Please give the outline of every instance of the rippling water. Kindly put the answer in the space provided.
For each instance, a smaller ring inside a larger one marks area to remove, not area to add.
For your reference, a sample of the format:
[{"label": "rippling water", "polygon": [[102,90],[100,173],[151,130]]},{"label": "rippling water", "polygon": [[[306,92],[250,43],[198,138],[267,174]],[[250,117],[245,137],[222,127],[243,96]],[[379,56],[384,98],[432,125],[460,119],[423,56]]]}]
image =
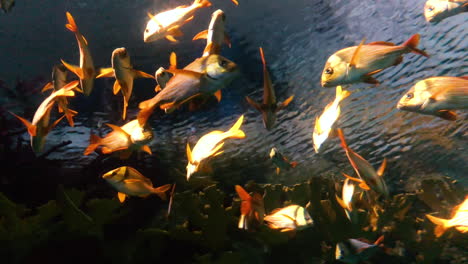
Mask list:
[{"label": "rippling water", "polygon": [[[341,105],[342,115],[335,125],[343,129],[350,147],[367,159],[377,168],[385,156],[389,163],[385,177],[393,192],[412,190],[414,182],[423,177],[434,175],[445,175],[461,181],[466,187],[468,166],[466,113],[459,111],[460,118],[454,122],[402,111],[395,108],[399,99],[416,81],[432,76],[468,76],[468,13],[453,16],[435,25],[426,23],[423,14],[424,0],[410,1],[363,0],[359,1],[240,1],[238,8],[228,0],[212,0],[213,6],[197,12],[194,20],[182,27],[184,34],[177,45],[164,40],[151,43],[143,43],[143,32],[148,19],[146,12],[156,13],[189,2],[185,1],[126,1],[122,0],[92,1],[18,1],[12,13],[0,15],[0,78],[12,86],[16,78],[29,80],[37,76],[44,76],[43,86],[50,79],[51,67],[62,59],[77,64],[79,57],[75,36],[65,28],[65,11],[71,11],[81,32],[88,39],[96,67],[109,67],[112,50],[119,47],[127,47],[135,68],[152,74],[160,66],[168,67],[169,52],[174,51],[178,54],[178,65],[184,66],[202,54],[206,42],[190,40],[196,33],[207,28],[212,12],[219,8],[227,14],[226,26],[233,48],[223,47],[222,55],[238,63],[241,68],[242,75],[223,91],[223,100],[219,103],[211,103],[196,112],[180,110],[168,115],[161,112],[153,114],[151,122],[155,135],[151,148],[158,164],[148,164],[165,168],[174,168],[185,173],[186,162],[185,145],[187,141],[193,143],[204,134],[215,129],[227,130],[242,113],[246,118],[242,127],[248,138],[227,140],[224,153],[212,160],[217,180],[234,184],[241,184],[251,179],[261,183],[272,182],[295,183],[309,178],[311,174],[340,178],[341,171],[351,173],[352,169],[337,138],[331,138],[322,145],[320,154],[315,153],[312,146],[312,134],[315,118],[335,96],[335,88],[321,88],[320,75],[327,58],[339,49],[358,44],[365,36],[368,41],[387,41],[401,44],[416,32],[421,34],[420,48],[426,50],[432,57],[426,58],[412,53],[404,55],[404,63],[387,69],[375,76],[382,83],[377,88],[367,84],[358,84],[347,88],[353,93]],[[111,96],[113,78],[96,80],[94,90],[90,97],[77,97],[72,102],[72,109],[78,110],[76,126],[72,128],[63,122],[48,136],[47,147],[71,139],[71,144],[49,158],[65,159],[65,167],[74,168],[86,167],[98,154],[83,157],[82,153],[88,144],[90,131],[96,132],[99,126],[107,122],[121,126],[121,96]],[[277,127],[270,131],[264,129],[260,114],[245,102],[246,94],[258,101],[262,98],[262,67],[258,51],[259,46],[263,47],[278,100],[282,101],[291,95],[295,95],[293,102],[284,110],[278,113]],[[128,117],[135,116],[140,102],[153,96],[154,80],[135,80],[133,96],[130,101]],[[300,165],[277,176],[268,155],[273,145]],[[105,134],[109,131],[105,126],[100,131]]]}]

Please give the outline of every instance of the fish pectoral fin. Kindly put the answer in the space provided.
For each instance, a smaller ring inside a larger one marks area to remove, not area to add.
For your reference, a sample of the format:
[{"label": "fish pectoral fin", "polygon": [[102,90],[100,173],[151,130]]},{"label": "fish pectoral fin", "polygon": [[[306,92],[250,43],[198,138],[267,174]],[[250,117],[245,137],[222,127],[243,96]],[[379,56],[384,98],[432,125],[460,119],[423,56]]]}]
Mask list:
[{"label": "fish pectoral fin", "polygon": [[200,32],[194,36],[192,40],[205,39],[207,39],[208,31],[209,30],[204,30]]},{"label": "fish pectoral fin", "polygon": [[36,136],[36,133],[37,129],[36,125],[34,125],[29,121],[24,118],[21,117],[11,112],[9,112],[21,121],[26,127],[30,136]]},{"label": "fish pectoral fin", "polygon": [[446,120],[455,121],[457,119],[457,115],[454,111],[446,110],[441,110],[437,112],[436,113],[437,116]]},{"label": "fish pectoral fin", "polygon": [[188,18],[183,22],[186,23],[187,23],[194,19],[194,16],[192,16]]},{"label": "fish pectoral fin", "polygon": [[231,0],[235,5],[239,5],[238,1],[236,0]]},{"label": "fish pectoral fin", "polygon": [[250,98],[250,97],[247,96],[245,97],[247,101],[250,105],[256,109],[261,112],[263,111],[260,104],[259,104]]},{"label": "fish pectoral fin", "polygon": [[221,90],[219,90],[215,92],[214,95],[216,98],[218,102],[220,102],[222,97],[222,93]]},{"label": "fish pectoral fin", "polygon": [[64,115],[62,116],[50,125],[49,126],[47,129],[46,134],[50,132],[64,117],[67,117]]},{"label": "fish pectoral fin", "polygon": [[72,65],[68,63],[63,60],[61,60],[62,64],[69,70],[75,74],[81,79],[84,79],[84,73],[82,69],[78,66],[74,65]]},{"label": "fish pectoral fin", "polygon": [[149,78],[154,79],[154,76],[149,74],[142,71],[137,70],[133,69],[132,71],[134,76],[134,78]]},{"label": "fish pectoral fin", "polygon": [[159,105],[160,109],[165,110],[169,109],[175,106],[175,102],[168,102],[170,103],[166,103]]},{"label": "fish pectoral fin", "polygon": [[177,56],[175,52],[171,52],[169,60],[170,64],[169,69],[177,69]]},{"label": "fish pectoral fin", "polygon": [[276,112],[277,112],[285,108],[290,104],[294,97],[294,95],[291,96],[284,101],[277,107]]},{"label": "fish pectoral fin", "polygon": [[130,136],[127,132],[120,127],[109,123],[106,123],[106,125],[110,127],[112,130],[117,132],[122,133],[127,136]]},{"label": "fish pectoral fin", "polygon": [[359,52],[362,46],[363,46],[366,39],[367,38],[363,38],[363,39],[357,48],[356,48],[354,53],[350,60],[349,65],[350,67],[354,67],[355,69],[359,56]]},{"label": "fish pectoral fin", "polygon": [[166,39],[172,42],[176,43],[179,41],[177,40],[171,35],[168,35],[164,37],[166,38]]},{"label": "fish pectoral fin", "polygon": [[224,151],[222,151],[218,153],[217,152],[224,146],[224,142],[219,143],[213,150],[212,150],[208,156],[213,156],[221,154]]},{"label": "fish pectoral fin", "polygon": [[387,163],[387,159],[385,158],[384,158],[382,163],[377,172],[377,175],[381,177],[383,176]]},{"label": "fish pectoral fin", "polygon": [[145,145],[141,147],[141,150],[151,155],[152,155],[152,152],[148,145]]},{"label": "fish pectoral fin", "polygon": [[154,88],[155,92],[158,92],[162,90],[161,86],[159,84]]},{"label": "fish pectoral fin", "polygon": [[119,80],[115,80],[113,87],[113,94],[115,95],[121,90],[121,86],[119,82],[117,81]]},{"label": "fish pectoral fin", "polygon": [[343,209],[347,209],[347,207],[343,200],[335,194],[335,197],[338,203]]},{"label": "fish pectoral fin", "polygon": [[368,191],[370,190],[370,188],[364,181],[360,183],[359,186],[360,187],[365,190]]},{"label": "fish pectoral fin", "polygon": [[121,204],[122,203],[125,201],[127,195],[123,193],[119,192],[118,193],[118,198]]},{"label": "fish pectoral fin", "polygon": [[109,68],[100,68],[98,74],[95,78],[111,77],[115,77],[114,69],[111,67]]},{"label": "fish pectoral fin", "polygon": [[42,88],[41,92],[44,92],[48,90],[53,88],[53,84],[54,83],[50,82],[48,83]]},{"label": "fish pectoral fin", "polygon": [[370,76],[371,75],[366,75],[365,77],[364,75],[363,82],[366,83],[378,85],[381,83],[376,79]]}]

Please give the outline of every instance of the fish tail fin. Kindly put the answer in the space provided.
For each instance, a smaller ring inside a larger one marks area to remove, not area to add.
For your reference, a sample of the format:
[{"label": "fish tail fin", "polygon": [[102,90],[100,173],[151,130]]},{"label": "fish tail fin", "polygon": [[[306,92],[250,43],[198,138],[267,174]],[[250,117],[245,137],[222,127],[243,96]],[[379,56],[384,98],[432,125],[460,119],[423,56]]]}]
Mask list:
[{"label": "fish tail fin", "polygon": [[229,130],[228,133],[231,135],[228,137],[232,138],[236,138],[240,139],[245,138],[245,133],[241,130],[240,129],[240,125],[241,127],[244,117],[244,115],[242,115],[237,121]]},{"label": "fish tail fin", "polygon": [[68,21],[68,24],[66,24],[66,28],[75,33],[78,32],[78,28],[72,15],[68,12],[66,12],[66,16]]},{"label": "fish tail fin", "polygon": [[27,128],[28,132],[30,135],[31,136],[36,136],[37,127],[27,120],[26,119],[19,116],[11,112],[9,112],[21,121]]},{"label": "fish tail fin", "polygon": [[415,34],[409,38],[406,42],[402,44],[402,46],[407,47],[412,52],[426,57],[430,57],[426,52],[417,48],[418,45],[420,40],[420,36],[419,34]]},{"label": "fish tail fin", "polygon": [[430,221],[436,225],[436,227],[434,230],[434,234],[437,236],[435,237],[440,237],[447,229],[448,228],[447,225],[448,220],[439,218],[426,214],[426,216]]},{"label": "fish tail fin", "polygon": [[137,115],[137,119],[140,125],[143,126],[147,121],[153,112],[154,108],[154,105],[153,107],[145,108],[141,109]]},{"label": "fish tail fin", "polygon": [[208,7],[212,5],[210,1],[208,0],[195,0],[194,3],[196,5],[200,7]]},{"label": "fish tail fin", "polygon": [[347,97],[351,94],[349,91],[344,90],[343,91],[341,86],[337,86],[336,89],[336,99],[337,97],[339,101],[341,101]]},{"label": "fish tail fin", "polygon": [[90,138],[90,142],[89,146],[85,149],[84,154],[84,155],[88,155],[94,151],[95,151],[97,147],[98,147],[102,139],[98,136],[94,134],[91,134]]},{"label": "fish tail fin", "polygon": [[167,184],[156,188],[153,188],[153,192],[157,195],[163,200],[167,200],[167,197],[166,192],[170,190],[172,186],[171,184]]}]

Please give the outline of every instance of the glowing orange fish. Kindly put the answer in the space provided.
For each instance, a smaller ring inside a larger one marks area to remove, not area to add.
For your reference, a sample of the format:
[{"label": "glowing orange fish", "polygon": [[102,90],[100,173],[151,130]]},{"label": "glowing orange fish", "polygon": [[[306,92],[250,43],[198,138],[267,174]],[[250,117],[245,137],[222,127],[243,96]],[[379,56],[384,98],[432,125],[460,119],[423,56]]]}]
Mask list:
[{"label": "glowing orange fish", "polygon": [[258,193],[254,193],[252,196],[248,193],[240,185],[236,185],[235,188],[237,193],[241,200],[241,213],[238,225],[239,229],[249,230],[255,225],[261,225],[263,222],[265,214],[264,204],[263,197]]},{"label": "glowing orange fish", "polygon": [[338,202],[344,210],[349,220],[353,221],[354,220],[352,216],[353,208],[352,201],[355,187],[353,183],[351,182],[349,178],[345,179],[344,184],[342,190],[342,199],[340,199],[337,195],[336,198]]},{"label": "glowing orange fish", "polygon": [[265,216],[264,220],[268,225],[272,229],[277,229],[284,232],[303,229],[313,224],[313,220],[305,208],[301,206],[293,204],[283,208],[279,208],[272,211],[269,215]]},{"label": "glowing orange fish", "polygon": [[202,56],[208,56],[212,54],[220,54],[222,44],[225,42],[231,47],[230,41],[225,31],[225,22],[226,18],[225,13],[219,9],[212,13],[211,20],[209,26],[207,30],[202,31],[195,36],[194,36],[193,40],[202,39],[207,39],[207,43]]},{"label": "glowing orange fish", "polygon": [[462,203],[452,209],[452,219],[444,219],[436,217],[426,214],[427,218],[436,225],[434,232],[436,237],[440,237],[446,230],[453,227],[462,233],[468,233],[468,194]]}]

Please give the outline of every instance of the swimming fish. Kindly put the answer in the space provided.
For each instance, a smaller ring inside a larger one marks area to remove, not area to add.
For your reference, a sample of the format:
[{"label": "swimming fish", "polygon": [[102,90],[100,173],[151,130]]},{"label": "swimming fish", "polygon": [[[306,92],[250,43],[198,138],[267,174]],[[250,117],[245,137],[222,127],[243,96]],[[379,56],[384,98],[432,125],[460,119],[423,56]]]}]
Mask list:
[{"label": "swimming fish", "polygon": [[91,134],[89,146],[84,150],[84,155],[88,155],[97,149],[97,147],[102,146],[101,150],[103,154],[109,154],[118,151],[120,152],[120,158],[125,159],[129,157],[134,150],[141,150],[151,155],[152,154],[151,150],[147,144],[153,139],[153,133],[152,128],[146,125],[142,127],[136,118],[135,120],[130,121],[121,127],[111,124],[106,124],[113,130],[102,138],[94,134]]},{"label": "swimming fish", "polygon": [[321,81],[322,87],[330,87],[340,85],[362,82],[374,84],[379,84],[379,81],[371,76],[389,67],[400,64],[403,60],[403,55],[412,52],[423,56],[430,57],[427,53],[417,48],[420,38],[420,34],[415,34],[400,46],[393,43],[380,41],[364,44],[365,39],[357,46],[350,47],[339,50],[329,57],[322,72]]},{"label": "swimming fish", "polygon": [[269,157],[270,155],[270,158],[275,165],[276,167],[276,173],[279,174],[281,169],[285,170],[290,168],[294,168],[296,167],[298,163],[294,161],[290,162],[288,158],[287,158],[274,147],[273,147],[270,152]]},{"label": "swimming fish", "polygon": [[264,126],[267,130],[271,130],[274,126],[276,121],[276,113],[281,110],[288,106],[293,99],[295,95],[288,97],[282,104],[277,104],[275,93],[269,74],[265,60],[263,50],[260,46],[260,54],[263,65],[263,77],[264,81],[263,88],[263,103],[259,104],[247,96],[246,97],[247,102],[256,109],[262,113],[263,122]]},{"label": "swimming fish", "polygon": [[427,22],[435,23],[447,18],[464,12],[468,12],[468,0],[428,0],[425,4],[424,11],[424,15]]},{"label": "swimming fish", "polygon": [[264,220],[271,229],[278,229],[282,232],[284,232],[303,229],[313,224],[313,220],[305,208],[301,206],[293,204],[283,208],[276,209],[269,214],[270,215],[265,216]]},{"label": "swimming fish", "polygon": [[222,10],[218,9],[212,13],[211,20],[208,29],[200,32],[194,36],[193,40],[202,39],[207,39],[207,43],[202,56],[208,56],[213,54],[217,54],[219,55],[221,51],[221,47],[224,41],[231,48],[231,43],[228,36],[225,31],[225,22],[226,18],[225,14]]},{"label": "swimming fish", "polygon": [[65,27],[74,33],[77,41],[80,53],[80,62],[79,66],[72,65],[62,60],[61,61],[65,67],[78,76],[80,80],[80,86],[83,92],[86,96],[90,95],[94,85],[94,79],[97,74],[89,48],[87,40],[85,38],[80,32],[78,28],[72,15],[68,12],[66,12],[68,23]]},{"label": "swimming fish", "polygon": [[345,263],[354,264],[362,263],[372,257],[381,250],[382,245],[381,244],[384,238],[383,234],[372,244],[371,244],[363,239],[348,239],[342,242],[337,243],[335,253],[335,259]]},{"label": "swimming fish", "polygon": [[313,133],[312,138],[315,152],[318,153],[320,146],[325,142],[329,135],[332,129],[333,125],[338,118],[340,114],[340,105],[339,107],[340,102],[350,95],[350,92],[346,91],[343,91],[341,86],[336,86],[336,96],[333,102],[329,103],[324,109],[323,113],[318,117],[316,119]]},{"label": "swimming fish", "polygon": [[115,81],[113,87],[113,91],[114,95],[121,91],[123,96],[123,110],[122,119],[125,120],[129,100],[132,93],[133,87],[133,82],[135,78],[150,78],[154,79],[153,76],[144,72],[134,69],[130,61],[130,56],[125,47],[120,48],[116,48],[112,53],[111,61],[112,63],[112,68],[108,68],[102,71],[96,78],[107,77],[115,77]]},{"label": "swimming fish", "polygon": [[145,43],[152,42],[164,38],[172,42],[178,42],[175,38],[183,35],[180,29],[184,24],[190,21],[194,18],[194,12],[200,8],[212,6],[208,0],[194,0],[191,6],[182,5],[170,10],[159,13],[155,15],[148,13],[148,15],[150,18],[145,29],[143,38]]},{"label": "swimming fish", "polygon": [[241,115],[234,125],[228,130],[224,132],[219,130],[212,131],[205,135],[200,138],[192,150],[190,148],[189,144],[187,144],[186,149],[188,161],[187,167],[187,180],[189,180],[190,176],[197,171],[200,166],[202,166],[202,163],[206,162],[208,158],[217,156],[223,152],[221,149],[224,145],[224,141],[229,138],[233,138],[240,139],[245,138],[245,134],[240,128],[244,119],[244,115]]},{"label": "swimming fish", "polygon": [[77,87],[79,81],[73,81],[63,87],[57,91],[55,91],[50,95],[40,104],[35,113],[32,122],[29,121],[15,114],[10,112],[12,114],[20,120],[27,128],[29,134],[30,136],[32,150],[36,153],[41,153],[45,145],[46,138],[49,133],[65,116],[61,117],[51,124],[50,123],[50,114],[53,107],[58,97],[70,97],[75,95],[73,89]]},{"label": "swimming fish", "polygon": [[243,188],[239,185],[235,185],[235,189],[237,193],[241,200],[241,207],[240,209],[241,213],[238,224],[239,229],[247,230],[251,230],[254,226],[258,226],[262,224],[264,220],[265,214],[265,210],[264,205],[263,196],[258,193],[254,193],[251,195]]},{"label": "swimming fish", "polygon": [[167,71],[175,75],[167,82],[166,87],[149,100],[144,101],[139,104],[140,111],[138,117],[140,124],[144,124],[152,113],[157,105],[167,113],[169,113],[196,97],[206,95],[215,95],[220,101],[221,95],[221,90],[226,86],[237,76],[238,68],[235,63],[219,55],[215,54],[206,57],[202,57],[197,59],[183,69],[167,69]]},{"label": "swimming fish", "polygon": [[[60,64],[53,67],[52,74],[52,81],[48,83],[43,87],[42,92],[52,89],[55,91],[57,91],[66,85],[67,77],[67,71],[66,67]],[[74,128],[74,122],[73,118],[77,113],[77,111],[72,110],[68,108],[68,101],[66,97],[57,97],[56,100],[58,107],[59,114],[63,112],[68,121],[70,126]]]},{"label": "swimming fish", "polygon": [[338,202],[344,210],[348,218],[352,223],[355,219],[354,215],[352,215],[353,211],[353,205],[352,201],[355,187],[353,183],[351,182],[349,178],[346,178],[343,185],[342,190],[342,199],[337,196],[336,197],[336,198]]},{"label": "swimming fish", "polygon": [[341,142],[341,144],[346,153],[347,157],[359,178],[355,178],[345,175],[352,180],[356,181],[360,183],[360,187],[367,190],[372,189],[378,193],[384,195],[387,199],[389,196],[389,192],[386,184],[383,178],[383,175],[387,162],[385,157],[378,171],[375,170],[370,163],[361,156],[348,147],[341,128],[337,129]]},{"label": "swimming fish", "polygon": [[159,196],[163,200],[167,200],[166,192],[171,189],[171,184],[167,184],[156,188],[154,188],[152,183],[150,179],[144,176],[138,171],[132,167],[126,166],[122,166],[106,173],[102,175],[102,178],[118,191],[118,198],[121,203],[123,203],[127,196],[131,196],[146,197],[150,195],[155,194]]},{"label": "swimming fish", "polygon": [[173,75],[167,71],[166,71],[164,67],[160,67],[155,73],[155,78],[157,82],[157,86],[155,88],[155,92],[158,92],[165,88],[166,85],[169,80]]},{"label": "swimming fish", "polygon": [[15,4],[15,0],[1,0],[0,3],[0,8],[6,13],[10,12],[11,10]]},{"label": "swimming fish", "polygon": [[453,109],[468,109],[468,76],[460,77],[439,76],[435,77],[431,77],[417,82],[399,101],[396,107],[401,110],[436,116],[448,120],[456,120],[457,116]]},{"label": "swimming fish", "polygon": [[446,230],[453,227],[462,233],[468,233],[468,194],[462,203],[452,209],[452,219],[444,219],[436,217],[426,214],[427,218],[436,225],[434,232],[436,237],[440,237]]}]

